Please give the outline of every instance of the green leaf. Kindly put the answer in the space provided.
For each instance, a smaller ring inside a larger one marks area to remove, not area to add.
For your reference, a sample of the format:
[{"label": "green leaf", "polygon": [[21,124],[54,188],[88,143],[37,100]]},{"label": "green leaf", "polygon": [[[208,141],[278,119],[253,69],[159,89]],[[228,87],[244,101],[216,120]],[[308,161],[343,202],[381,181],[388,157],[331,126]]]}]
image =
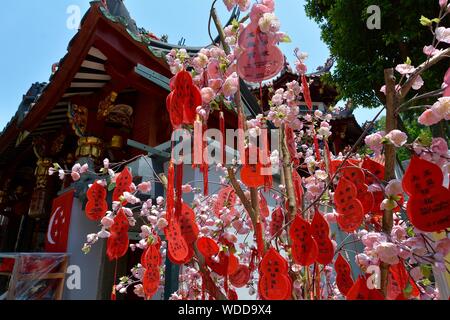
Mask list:
[{"label": "green leaf", "polygon": [[290,43],[292,42],[291,38],[287,35],[283,36],[280,40],[281,43]]},{"label": "green leaf", "polygon": [[419,143],[426,147],[430,147],[432,143],[432,133],[428,130],[421,130],[418,138],[417,139]]},{"label": "green leaf", "polygon": [[432,20],[429,19],[422,15],[420,19],[420,23],[424,26],[431,26],[432,24]]},{"label": "green leaf", "polygon": [[430,286],[432,284],[430,280],[428,279],[424,279],[422,282],[423,285],[426,286]]},{"label": "green leaf", "polygon": [[408,227],[406,230],[406,232],[409,237],[413,237],[415,236],[414,229],[413,227]]},{"label": "green leaf", "polygon": [[412,64],[412,62],[410,58],[411,57],[407,57],[407,59],[405,63],[405,64],[410,65]]},{"label": "green leaf", "polygon": [[404,292],[405,296],[410,296],[410,293],[411,295],[413,289],[410,283],[408,283],[406,287],[403,292]]},{"label": "green leaf", "polygon": [[425,278],[429,278],[430,277],[432,273],[432,269],[431,265],[422,265],[421,264],[420,269]]},{"label": "green leaf", "polygon": [[116,183],[110,183],[108,186],[108,190],[109,192],[114,190],[116,186]]},{"label": "green leaf", "polygon": [[435,18],[431,20],[433,22],[437,24],[441,22],[441,19],[437,18]]}]

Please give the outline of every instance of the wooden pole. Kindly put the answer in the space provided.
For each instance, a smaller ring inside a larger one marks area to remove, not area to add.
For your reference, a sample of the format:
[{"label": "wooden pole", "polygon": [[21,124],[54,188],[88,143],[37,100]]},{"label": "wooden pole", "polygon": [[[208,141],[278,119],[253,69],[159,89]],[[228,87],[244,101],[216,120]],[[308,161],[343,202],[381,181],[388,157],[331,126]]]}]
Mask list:
[{"label": "wooden pole", "polygon": [[[386,134],[397,128],[397,116],[396,111],[399,104],[399,97],[396,91],[395,84],[394,69],[386,69],[384,73],[386,86]],[[385,181],[389,182],[395,178],[396,150],[393,144],[386,144],[385,149]],[[393,210],[385,210],[382,222],[382,230],[389,238],[393,227]],[[387,296],[387,292],[389,273],[389,264],[381,263],[381,289],[384,295]]]}]

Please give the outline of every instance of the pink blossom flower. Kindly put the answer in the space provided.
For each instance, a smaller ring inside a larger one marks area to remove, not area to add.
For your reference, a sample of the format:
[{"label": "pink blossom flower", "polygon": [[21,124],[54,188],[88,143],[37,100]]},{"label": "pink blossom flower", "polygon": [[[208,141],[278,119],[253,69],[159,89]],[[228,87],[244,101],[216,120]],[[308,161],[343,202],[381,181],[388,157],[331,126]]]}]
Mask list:
[{"label": "pink blossom flower", "polygon": [[263,33],[276,32],[278,32],[280,28],[280,22],[278,18],[273,13],[269,12],[268,13],[264,13],[262,17],[259,21],[259,25],[260,29]]},{"label": "pink blossom flower", "polygon": [[407,64],[400,64],[394,69],[398,72],[403,75],[407,75],[412,73],[416,70],[414,66]]},{"label": "pink blossom flower", "polygon": [[50,168],[49,169],[48,174],[51,176],[55,174],[57,171],[58,170],[56,170],[52,167]]},{"label": "pink blossom flower", "polygon": [[443,7],[443,9],[447,7],[448,0],[439,0],[439,4],[442,9]]},{"label": "pink blossom flower", "polygon": [[104,239],[106,239],[110,237],[111,236],[110,232],[109,232],[104,229],[103,229],[97,234],[99,238]]},{"label": "pink blossom flower", "polygon": [[337,212],[331,212],[333,213],[328,213],[324,214],[325,221],[326,219],[327,221],[327,222],[331,224],[333,223],[337,223],[337,214],[338,216]]},{"label": "pink blossom flower", "polygon": [[399,241],[406,239],[407,234],[405,229],[403,226],[399,225],[394,225],[391,232],[391,236],[394,240]]},{"label": "pink blossom flower", "polygon": [[232,96],[238,91],[239,83],[239,78],[237,74],[238,73],[234,73],[229,77],[227,78],[223,86],[222,91],[223,89],[223,93],[226,97],[230,97]]},{"label": "pink blossom flower", "polygon": [[403,193],[402,184],[403,183],[399,180],[391,180],[388,184],[386,188],[386,194],[389,196],[395,196],[399,195]]},{"label": "pink blossom flower", "polygon": [[137,188],[140,192],[144,193],[148,193],[150,192],[152,187],[151,182],[147,181],[149,182],[143,182],[137,186]]},{"label": "pink blossom flower", "polygon": [[398,250],[397,246],[395,244],[388,242],[382,242],[374,246],[375,250],[375,251],[381,261],[388,264],[393,265],[397,264],[399,263]]},{"label": "pink blossom flower", "polygon": [[450,28],[440,27],[438,28],[437,28],[435,32],[436,36],[436,39],[441,42],[450,43]]},{"label": "pink blossom flower", "polygon": [[449,120],[450,120],[450,97],[441,97],[431,108],[431,110],[442,119]]},{"label": "pink blossom flower", "polygon": [[376,244],[386,241],[386,236],[380,233],[374,232],[370,232],[362,236],[361,240],[364,245],[367,249],[372,250]]},{"label": "pink blossom flower", "polygon": [[223,0],[224,3],[228,11],[231,11],[234,7],[236,5],[236,1],[234,0]]},{"label": "pink blossom flower", "polygon": [[208,104],[214,99],[215,95],[215,93],[213,89],[209,87],[204,87],[206,88],[202,88],[201,91],[202,99],[204,104]]},{"label": "pink blossom flower", "polygon": [[427,126],[431,126],[435,124],[436,124],[442,120],[437,114],[430,109],[428,109],[418,118],[418,122],[423,125]]},{"label": "pink blossom flower", "polygon": [[424,80],[423,79],[420,75],[416,77],[413,83],[412,87],[414,90],[418,90],[421,89],[424,84]]},{"label": "pink blossom flower", "polygon": [[433,138],[431,148],[434,154],[435,153],[439,155],[447,155],[447,154],[449,150],[448,145],[446,140],[442,138]]},{"label": "pink blossom flower", "polygon": [[430,45],[429,46],[425,46],[423,49],[424,54],[427,56],[432,56],[436,53],[437,49],[434,46]]},{"label": "pink blossom flower", "polygon": [[435,247],[436,252],[441,254],[445,257],[446,256],[450,253],[450,240],[449,238],[445,238],[443,239],[438,241]]},{"label": "pink blossom flower", "polygon": [[160,230],[164,230],[168,225],[168,221],[164,218],[160,218],[157,223],[157,226]]},{"label": "pink blossom flower", "polygon": [[72,170],[70,171],[80,173],[81,167],[82,166],[78,163],[76,163],[72,168]]},{"label": "pink blossom flower", "polygon": [[105,216],[106,217],[102,218],[101,223],[105,228],[109,228],[114,224],[114,220],[112,218]]},{"label": "pink blossom flower", "polygon": [[394,130],[392,131],[386,135],[386,138],[396,147],[402,147],[407,141],[407,135],[403,132],[399,130]]},{"label": "pink blossom flower", "polygon": [[250,0],[237,0],[237,5],[238,5],[241,12],[245,12],[246,11],[250,8],[251,2]]},{"label": "pink blossom flower", "polygon": [[365,142],[367,146],[377,154],[381,154],[383,136],[382,136],[380,132],[379,132],[377,133],[376,133],[369,135],[365,138]]},{"label": "pink blossom flower", "polygon": [[[71,174],[71,176],[73,180],[73,181],[77,181],[80,180],[81,177],[79,173],[78,172],[74,172],[74,170]],[[61,178],[61,175],[60,176]]]},{"label": "pink blossom flower", "polygon": [[184,185],[182,187],[182,192],[185,193],[191,193],[193,190],[192,186],[188,184]]},{"label": "pink blossom flower", "polygon": [[424,276],[422,272],[420,267],[416,267],[410,270],[410,274],[414,281],[418,281],[424,278]]}]

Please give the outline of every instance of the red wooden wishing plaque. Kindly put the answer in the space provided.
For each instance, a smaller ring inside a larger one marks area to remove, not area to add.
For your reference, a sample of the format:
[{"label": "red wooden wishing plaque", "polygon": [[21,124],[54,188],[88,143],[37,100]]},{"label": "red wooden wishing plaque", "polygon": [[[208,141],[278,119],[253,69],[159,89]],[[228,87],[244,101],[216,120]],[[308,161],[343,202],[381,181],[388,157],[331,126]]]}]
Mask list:
[{"label": "red wooden wishing plaque", "polygon": [[202,105],[201,91],[193,82],[192,76],[188,71],[183,70],[178,72],[172,80],[170,85],[172,91],[167,98],[166,103],[167,109],[169,113],[172,125],[174,129],[184,124],[190,125],[194,124],[196,117],[196,111],[197,107]]},{"label": "red wooden wishing plaque", "polygon": [[122,257],[127,253],[129,245],[129,236],[128,238],[129,223],[127,218],[122,208],[114,219],[114,223],[111,227],[110,232],[111,234],[107,242],[107,255],[110,260],[118,259]]},{"label": "red wooden wishing plaque", "polygon": [[106,188],[102,187],[96,180],[93,185],[88,189],[87,196],[88,202],[87,202],[85,211],[87,216],[90,220],[97,221],[102,219],[105,215],[108,209],[108,205],[106,200],[107,194]]},{"label": "red wooden wishing plaque", "polygon": [[315,214],[311,224],[311,228],[312,234],[318,246],[318,252],[316,260],[319,264],[326,265],[331,264],[334,256],[334,249],[333,244],[329,236],[330,232],[329,225],[322,215],[318,210]]},{"label": "red wooden wishing plaque", "polygon": [[292,254],[294,261],[298,264],[302,266],[307,266],[312,264],[316,261],[318,253],[318,247],[316,241],[313,239],[310,224],[299,215],[297,215],[290,229],[290,236],[293,242],[292,245]]},{"label": "red wooden wishing plaque", "polygon": [[241,78],[247,81],[257,83],[270,79],[277,75],[282,70],[284,63],[284,57],[282,52],[276,45],[274,40],[268,34],[261,32],[257,21],[252,21],[244,30],[240,36],[239,41],[239,45],[244,51],[238,59],[237,68],[238,73]]},{"label": "red wooden wishing plaque", "polygon": [[128,167],[125,167],[123,171],[119,174],[116,180],[116,186],[113,193],[113,201],[119,201],[120,197],[122,196],[124,192],[130,192],[131,188],[132,179],[133,179]]},{"label": "red wooden wishing plaque", "polygon": [[438,232],[450,227],[450,190],[443,186],[444,177],[441,169],[436,165],[430,162],[415,156],[412,159],[403,179],[403,189],[410,197],[407,206],[407,214],[412,224],[420,230],[428,232]]},{"label": "red wooden wishing plaque", "polygon": [[270,248],[266,253],[261,262],[260,267],[260,278],[258,286],[261,297],[266,300],[286,300],[290,298],[292,289],[292,284],[288,272],[288,266],[286,261],[274,248]]}]

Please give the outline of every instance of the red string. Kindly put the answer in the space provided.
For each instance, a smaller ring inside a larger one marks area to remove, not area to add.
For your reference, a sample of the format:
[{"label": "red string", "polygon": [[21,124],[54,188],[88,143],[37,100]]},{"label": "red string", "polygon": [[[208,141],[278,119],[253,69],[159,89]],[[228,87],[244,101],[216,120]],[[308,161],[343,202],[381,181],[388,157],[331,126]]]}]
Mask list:
[{"label": "red string", "polygon": [[177,219],[179,218],[181,214],[182,204],[182,193],[183,173],[183,165],[182,163],[177,165],[176,170],[176,187],[175,185],[176,191],[176,200],[175,211],[175,215]]},{"label": "red string", "polygon": [[226,137],[225,126],[225,122],[224,113],[222,112],[220,112],[220,129],[222,137],[222,165],[225,165],[226,163]]},{"label": "red string", "polygon": [[115,267],[114,278],[114,282],[111,295],[111,300],[114,301],[116,300],[116,290],[117,274],[118,264],[118,260],[116,257]]}]

